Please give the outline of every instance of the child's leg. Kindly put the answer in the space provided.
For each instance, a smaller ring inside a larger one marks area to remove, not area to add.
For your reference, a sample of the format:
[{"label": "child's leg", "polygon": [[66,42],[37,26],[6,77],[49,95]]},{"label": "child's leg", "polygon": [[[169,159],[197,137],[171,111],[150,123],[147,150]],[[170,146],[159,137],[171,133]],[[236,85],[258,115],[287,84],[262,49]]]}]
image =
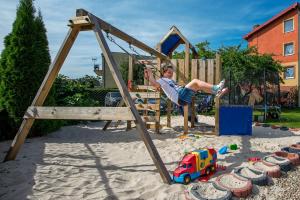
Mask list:
[{"label": "child's leg", "polygon": [[193,91],[197,92],[201,90],[207,93],[217,94],[218,92],[224,88],[225,80],[223,80],[217,85],[213,85],[209,83],[202,81],[198,79],[193,79],[192,81],[185,86],[186,87],[193,90]]}]

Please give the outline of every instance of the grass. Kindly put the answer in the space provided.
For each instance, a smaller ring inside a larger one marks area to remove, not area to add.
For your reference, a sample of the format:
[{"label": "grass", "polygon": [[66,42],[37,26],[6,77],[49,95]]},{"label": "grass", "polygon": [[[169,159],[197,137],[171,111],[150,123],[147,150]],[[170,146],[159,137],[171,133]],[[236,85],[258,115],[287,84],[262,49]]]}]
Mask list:
[{"label": "grass", "polygon": [[276,120],[267,120],[266,122],[270,124],[285,126],[289,127],[290,128],[300,128],[300,108],[295,108],[291,109],[282,109],[281,116],[280,114],[280,119]]},{"label": "grass", "polygon": [[[272,125],[288,126],[286,127],[293,128],[300,128],[300,108],[296,108],[290,109],[283,108],[279,119],[277,120],[273,119],[269,119],[265,122]],[[205,114],[203,115],[213,116],[215,112],[214,108],[211,112]],[[259,111],[254,111],[253,115],[262,115],[264,114]]]}]

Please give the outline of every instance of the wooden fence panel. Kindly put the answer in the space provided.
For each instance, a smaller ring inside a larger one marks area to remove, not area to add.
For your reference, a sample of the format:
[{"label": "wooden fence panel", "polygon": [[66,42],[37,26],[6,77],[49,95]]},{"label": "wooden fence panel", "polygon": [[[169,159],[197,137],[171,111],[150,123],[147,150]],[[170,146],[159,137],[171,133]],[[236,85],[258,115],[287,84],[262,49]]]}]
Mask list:
[{"label": "wooden fence panel", "polygon": [[206,61],[204,60],[199,60],[199,76],[198,76],[200,80],[205,81],[207,81],[206,76]]},{"label": "wooden fence panel", "polygon": [[198,79],[198,59],[192,59],[191,66],[191,80],[196,79]]},{"label": "wooden fence panel", "polygon": [[174,66],[174,71],[172,79],[177,82],[177,78],[178,68],[177,59],[171,59],[171,62]]},{"label": "wooden fence panel", "polygon": [[178,81],[180,85],[184,85],[186,83],[185,76],[185,63],[184,59],[178,59],[178,66],[179,70],[178,77]]},{"label": "wooden fence panel", "polygon": [[211,84],[214,84],[214,59],[208,59],[207,62],[207,82]]}]

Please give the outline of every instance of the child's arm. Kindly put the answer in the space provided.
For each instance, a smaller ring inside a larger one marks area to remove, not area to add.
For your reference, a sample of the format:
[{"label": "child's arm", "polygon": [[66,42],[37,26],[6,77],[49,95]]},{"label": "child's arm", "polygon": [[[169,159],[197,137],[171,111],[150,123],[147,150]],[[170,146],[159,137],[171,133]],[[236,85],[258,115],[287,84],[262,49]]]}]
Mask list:
[{"label": "child's arm", "polygon": [[153,73],[151,69],[150,68],[146,68],[144,71],[145,78],[148,80],[149,80],[150,85],[154,86],[155,88],[160,89],[160,85],[155,79],[153,75]]}]

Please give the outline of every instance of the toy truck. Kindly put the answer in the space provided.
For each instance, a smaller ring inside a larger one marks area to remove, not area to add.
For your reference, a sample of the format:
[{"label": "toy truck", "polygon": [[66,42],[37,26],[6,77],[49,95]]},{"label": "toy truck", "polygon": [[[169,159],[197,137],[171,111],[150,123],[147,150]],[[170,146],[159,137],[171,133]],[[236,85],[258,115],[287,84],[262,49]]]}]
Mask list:
[{"label": "toy truck", "polygon": [[197,150],[190,152],[184,156],[179,165],[175,170],[173,173],[173,181],[179,183],[187,184],[191,182],[191,181],[204,175],[208,175],[216,170],[217,152],[212,148],[206,148],[208,149],[203,149]]}]

